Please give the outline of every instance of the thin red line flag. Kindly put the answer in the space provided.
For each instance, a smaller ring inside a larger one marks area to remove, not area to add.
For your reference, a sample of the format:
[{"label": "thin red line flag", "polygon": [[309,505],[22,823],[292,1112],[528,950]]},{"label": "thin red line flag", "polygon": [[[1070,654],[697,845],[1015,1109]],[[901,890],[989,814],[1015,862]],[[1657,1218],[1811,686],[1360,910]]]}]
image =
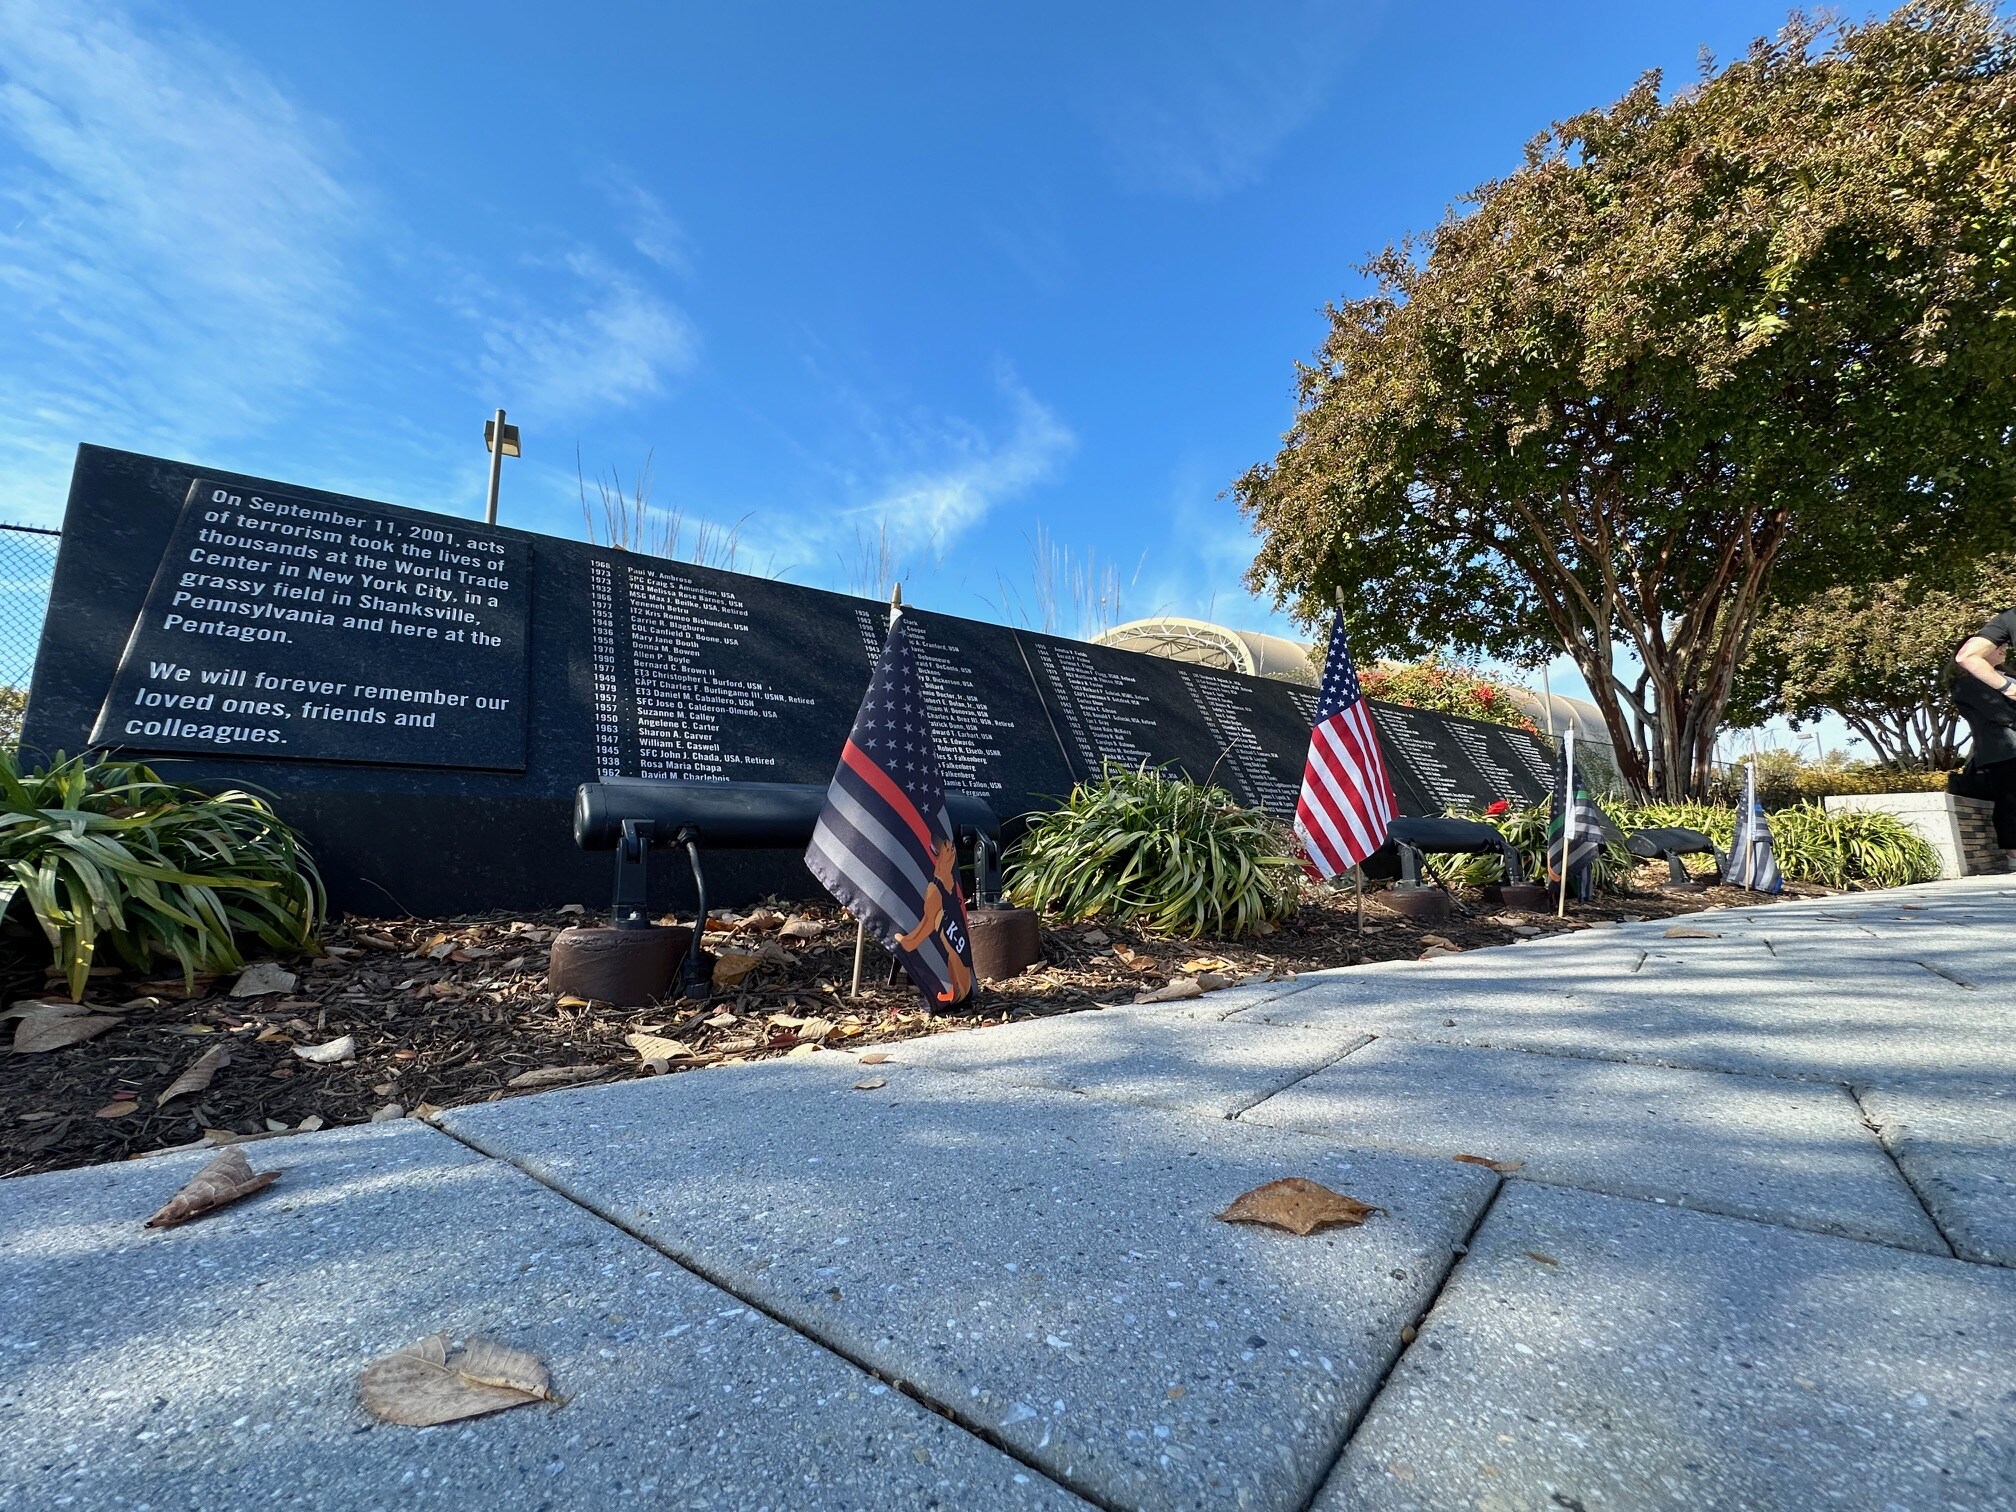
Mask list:
[{"label": "thin red line flag", "polygon": [[1364,696],[1348,650],[1341,612],[1333,623],[1294,827],[1307,850],[1313,870],[1327,879],[1355,867],[1384,845],[1398,811],[1368,702]]},{"label": "thin red line flag", "polygon": [[895,615],[818,820],[805,863],[822,884],[896,956],[932,1008],[957,1007],[972,994],[973,966],[953,832],[911,641],[907,615]]}]

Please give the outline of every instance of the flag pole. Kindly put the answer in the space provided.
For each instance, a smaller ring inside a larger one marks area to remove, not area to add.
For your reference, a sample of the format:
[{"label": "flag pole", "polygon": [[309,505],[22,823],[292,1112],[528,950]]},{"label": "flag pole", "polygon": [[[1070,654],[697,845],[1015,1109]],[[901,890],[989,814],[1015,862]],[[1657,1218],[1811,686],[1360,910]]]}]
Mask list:
[{"label": "flag pole", "polygon": [[[857,930],[854,953],[850,998],[858,999],[860,995],[865,949],[865,922],[857,917]],[[902,606],[900,582],[892,586],[889,626],[893,632]]]},{"label": "flag pole", "polygon": [[1562,794],[1561,867],[1559,901],[1557,907],[1557,918],[1565,919],[1565,912],[1576,809],[1574,794],[1574,725],[1569,721],[1564,732],[1564,790]]},{"label": "flag pole", "polygon": [[1365,933],[1365,902],[1363,865],[1361,862],[1354,870],[1356,898],[1357,932],[1361,938]]}]

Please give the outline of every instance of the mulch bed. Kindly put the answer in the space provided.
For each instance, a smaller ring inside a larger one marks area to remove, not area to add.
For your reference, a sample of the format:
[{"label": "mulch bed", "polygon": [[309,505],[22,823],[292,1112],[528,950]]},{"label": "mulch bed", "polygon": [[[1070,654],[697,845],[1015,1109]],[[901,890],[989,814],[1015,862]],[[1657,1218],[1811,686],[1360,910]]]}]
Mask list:
[{"label": "mulch bed", "polygon": [[[1471,949],[1606,920],[1661,917],[1764,900],[1730,888],[1683,896],[1650,890],[1664,871],[1647,868],[1636,891],[1571,908],[1567,923],[1461,899],[1451,920],[1426,925],[1391,914],[1372,894],[1362,937],[1350,892],[1310,894],[1297,917],[1266,937],[1241,943],[1156,939],[1111,925],[1044,929],[1044,962],[1012,981],[982,986],[967,1014],[928,1015],[911,987],[885,984],[887,957],[871,945],[861,998],[848,999],[854,929],[831,905],[784,905],[710,923],[710,949],[766,957],[742,982],[701,1005],[677,1001],[635,1011],[554,995],[545,984],[548,950],[557,931],[583,920],[581,913],[334,922],[325,930],[323,955],[282,964],[297,977],[290,991],[232,998],[232,980],[137,979],[106,968],[94,973],[85,1001],[119,1021],[95,1039],[57,1051],[0,1056],[0,1177],[124,1159],[166,1148],[398,1117],[558,1086],[869,1045],[925,1033],[1129,1002],[1183,973],[1249,980],[1382,960],[1418,958],[1425,948]],[[177,1075],[220,1044],[230,1058],[205,1090],[156,1105]],[[37,963],[0,977],[5,1001],[60,997]],[[351,1036],[355,1060],[312,1064],[295,1053]],[[641,1033],[677,1043],[635,1046],[625,1037]],[[1817,888],[1789,888],[1785,897],[1822,895]]]}]

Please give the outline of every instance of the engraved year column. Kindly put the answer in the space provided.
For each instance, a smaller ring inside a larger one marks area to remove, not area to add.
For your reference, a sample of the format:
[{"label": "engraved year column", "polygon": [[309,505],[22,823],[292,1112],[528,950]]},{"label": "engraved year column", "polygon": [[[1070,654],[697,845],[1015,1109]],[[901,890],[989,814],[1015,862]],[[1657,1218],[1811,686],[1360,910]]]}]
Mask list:
[{"label": "engraved year column", "polygon": [[621,695],[618,671],[617,625],[614,597],[614,576],[610,563],[597,559],[590,562],[589,598],[591,627],[593,702],[597,771],[603,777],[623,776]]}]

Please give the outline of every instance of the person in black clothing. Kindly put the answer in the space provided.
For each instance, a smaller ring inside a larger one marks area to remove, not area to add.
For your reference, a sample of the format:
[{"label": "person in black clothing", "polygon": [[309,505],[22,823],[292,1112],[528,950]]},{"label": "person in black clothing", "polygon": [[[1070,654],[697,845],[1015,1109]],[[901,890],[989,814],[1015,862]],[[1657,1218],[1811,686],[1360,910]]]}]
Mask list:
[{"label": "person in black clothing", "polygon": [[2016,679],[2005,672],[2016,637],[2016,607],[1998,614],[1958,648],[1952,694],[1972,734],[1971,752],[1963,772],[1952,782],[1952,790],[1966,796],[1993,799],[1997,843],[2005,851],[2007,869],[2016,871]]}]

